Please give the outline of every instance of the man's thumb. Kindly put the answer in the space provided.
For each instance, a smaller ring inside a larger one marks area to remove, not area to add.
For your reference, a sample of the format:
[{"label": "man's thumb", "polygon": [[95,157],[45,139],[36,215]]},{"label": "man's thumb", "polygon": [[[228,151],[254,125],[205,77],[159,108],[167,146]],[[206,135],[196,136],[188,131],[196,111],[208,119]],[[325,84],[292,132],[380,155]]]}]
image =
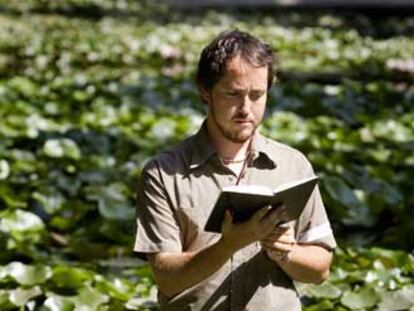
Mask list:
[{"label": "man's thumb", "polygon": [[224,227],[228,227],[232,222],[232,218],[231,214],[227,209],[225,212],[223,224]]}]

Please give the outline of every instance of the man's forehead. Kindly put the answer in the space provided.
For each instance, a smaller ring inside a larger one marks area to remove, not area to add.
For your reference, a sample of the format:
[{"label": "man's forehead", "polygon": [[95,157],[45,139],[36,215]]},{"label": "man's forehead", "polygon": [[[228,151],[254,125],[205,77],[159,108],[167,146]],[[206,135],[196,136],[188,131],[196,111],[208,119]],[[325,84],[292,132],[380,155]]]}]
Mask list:
[{"label": "man's forehead", "polygon": [[241,56],[239,55],[234,57],[233,57],[226,61],[225,68],[225,73],[232,74],[244,74],[248,71],[253,69],[266,70],[267,70],[267,66],[265,66],[259,67],[252,64],[247,60]]},{"label": "man's forehead", "polygon": [[236,56],[226,62],[226,68],[220,80],[222,85],[226,87],[239,88],[244,88],[247,82],[251,86],[258,89],[267,88],[267,78],[268,70],[267,66],[258,67],[251,64],[246,60],[239,56]]},{"label": "man's forehead", "polygon": [[267,70],[266,70],[258,74],[248,74],[250,73],[242,74],[237,74],[230,72],[226,72],[221,79],[221,85],[226,88],[242,89],[247,86],[252,87],[255,89],[267,89]]}]

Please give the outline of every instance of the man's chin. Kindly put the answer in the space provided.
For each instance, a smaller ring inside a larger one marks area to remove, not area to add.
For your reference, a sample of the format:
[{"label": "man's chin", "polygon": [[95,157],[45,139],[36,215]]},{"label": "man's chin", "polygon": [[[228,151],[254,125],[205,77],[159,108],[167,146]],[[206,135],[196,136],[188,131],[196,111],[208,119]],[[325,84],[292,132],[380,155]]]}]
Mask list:
[{"label": "man's chin", "polygon": [[254,132],[255,131],[250,130],[249,131],[245,131],[236,133],[232,133],[228,135],[226,135],[227,139],[235,143],[244,143],[249,140],[252,136]]}]

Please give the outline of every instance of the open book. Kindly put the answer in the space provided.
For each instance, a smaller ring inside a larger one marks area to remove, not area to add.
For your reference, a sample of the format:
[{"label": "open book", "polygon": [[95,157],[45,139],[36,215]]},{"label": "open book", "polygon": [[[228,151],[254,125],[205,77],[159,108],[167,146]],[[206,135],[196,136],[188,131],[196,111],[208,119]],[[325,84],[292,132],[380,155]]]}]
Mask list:
[{"label": "open book", "polygon": [[302,212],[318,180],[317,176],[307,178],[296,180],[283,184],[272,190],[266,186],[256,185],[236,185],[223,188],[207,221],[205,227],[205,231],[215,232],[220,233],[226,209],[230,211],[234,222],[242,222],[248,220],[257,211],[261,208],[269,204],[276,208],[284,203],[286,210],[286,217],[279,222],[284,223],[298,218]]}]

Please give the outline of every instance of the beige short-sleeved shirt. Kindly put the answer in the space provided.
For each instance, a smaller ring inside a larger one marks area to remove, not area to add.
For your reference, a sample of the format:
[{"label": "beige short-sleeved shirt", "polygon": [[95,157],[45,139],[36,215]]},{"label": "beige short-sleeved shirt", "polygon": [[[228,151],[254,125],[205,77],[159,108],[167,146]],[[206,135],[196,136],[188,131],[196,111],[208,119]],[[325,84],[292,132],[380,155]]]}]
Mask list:
[{"label": "beige short-sleeved shirt", "polygon": [[[137,205],[137,227],[134,251],[143,258],[146,253],[198,251],[215,242],[220,238],[220,234],[205,232],[203,228],[222,187],[235,184],[237,177],[232,171],[222,165],[208,138],[207,130],[204,124],[196,135],[192,136],[170,151],[162,153],[148,163],[142,173]],[[203,281],[170,298],[159,292],[158,297],[162,310],[255,310],[301,310],[300,301],[291,279],[275,262],[268,258],[258,243],[254,243],[237,252],[219,270]],[[274,188],[281,184],[300,178],[308,177],[314,174],[311,165],[299,151],[256,133],[252,144],[253,158],[239,184],[259,184]],[[318,244],[332,249],[337,246],[317,187],[312,194],[300,218],[293,223],[297,242]]]}]

